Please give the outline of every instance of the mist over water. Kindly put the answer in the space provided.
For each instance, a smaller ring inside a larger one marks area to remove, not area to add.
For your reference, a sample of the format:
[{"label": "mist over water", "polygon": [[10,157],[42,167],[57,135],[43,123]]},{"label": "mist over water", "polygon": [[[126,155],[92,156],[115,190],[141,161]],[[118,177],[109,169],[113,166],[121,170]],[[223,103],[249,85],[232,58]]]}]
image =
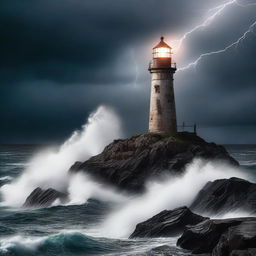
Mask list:
[{"label": "mist over water", "polygon": [[84,174],[80,173],[76,174],[71,176],[73,177],[70,177],[70,181],[68,187],[69,199],[69,203],[68,201],[67,205],[77,205],[85,203],[91,198],[97,199],[101,201],[119,202],[118,203],[124,202],[127,200],[128,196],[114,189],[94,181],[88,176]]},{"label": "mist over water", "polygon": [[61,191],[73,190],[69,186],[70,181],[68,171],[71,166],[77,161],[85,161],[90,157],[99,153],[104,149],[104,147],[115,139],[122,137],[121,127],[121,123],[113,109],[101,105],[96,111],[89,116],[87,122],[80,131],[75,131],[67,141],[57,149],[47,149],[33,157],[29,163],[28,167],[24,170],[23,174],[10,184],[7,184],[2,187],[0,191],[5,205],[12,206],[21,206],[24,202],[26,198],[36,187],[40,187],[44,189],[51,188]]},{"label": "mist over water", "polygon": [[163,210],[170,210],[182,206],[189,206],[198,193],[208,181],[219,179],[234,177],[238,177],[248,179],[249,177],[244,173],[235,168],[219,162],[207,162],[203,160],[197,159],[188,165],[184,173],[184,175],[175,177],[173,176],[166,177],[164,182],[153,181],[147,184],[147,192],[141,196],[134,198],[124,205],[117,211],[109,215],[102,227],[102,232],[111,237],[128,237],[134,230],[137,224],[148,219]]}]

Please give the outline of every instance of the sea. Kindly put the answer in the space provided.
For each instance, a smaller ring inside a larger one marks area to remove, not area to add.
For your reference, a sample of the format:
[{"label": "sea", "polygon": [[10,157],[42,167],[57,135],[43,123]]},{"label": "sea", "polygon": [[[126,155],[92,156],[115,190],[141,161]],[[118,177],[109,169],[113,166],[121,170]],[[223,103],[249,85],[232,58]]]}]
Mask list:
[{"label": "sea", "polygon": [[[137,224],[148,219],[163,210],[169,210],[185,205],[189,206],[202,187],[209,181],[223,178],[238,177],[256,182],[256,145],[224,145],[229,153],[240,163],[240,167],[229,166],[224,163],[208,162],[201,159],[195,159],[191,164],[187,166],[184,174],[178,177],[168,176],[163,179],[155,181],[149,181],[145,193],[141,195],[129,195],[100,183],[87,176],[80,174],[70,176],[69,168],[76,161],[84,161],[90,157],[99,153],[114,139],[123,137],[120,121],[114,110],[101,106],[91,115],[81,129],[73,132],[69,138],[61,145],[0,145],[0,256],[44,256],[121,255],[136,255],[141,256],[162,255],[183,256],[193,254],[176,246],[177,237],[169,238],[157,238],[129,239]],[[26,198],[37,186],[44,189],[52,188],[69,194],[69,199],[67,203],[63,204],[57,200],[51,207],[43,208],[27,208],[23,207]],[[246,212],[234,212],[227,216],[248,216]]]},{"label": "sea", "polygon": [[[40,209],[27,209],[20,207],[11,207],[3,204],[0,208],[0,255],[26,256],[81,255],[187,255],[192,255],[188,251],[175,247],[177,238],[142,239],[114,238],[102,236],[100,232],[97,228],[104,219],[113,208],[110,202],[89,199],[87,202],[80,205],[61,205]],[[0,145],[0,187],[12,182],[19,177],[26,168],[33,155],[40,150],[42,146],[38,145]],[[256,145],[225,145],[228,152],[238,161],[245,171],[256,175]]]}]

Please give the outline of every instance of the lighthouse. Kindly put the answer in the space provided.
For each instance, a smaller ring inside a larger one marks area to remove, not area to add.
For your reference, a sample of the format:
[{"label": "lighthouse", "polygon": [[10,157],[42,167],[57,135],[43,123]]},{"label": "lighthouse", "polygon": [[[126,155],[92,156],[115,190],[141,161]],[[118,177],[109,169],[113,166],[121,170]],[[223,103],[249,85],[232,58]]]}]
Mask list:
[{"label": "lighthouse", "polygon": [[175,105],[173,76],[176,71],[176,64],[172,62],[172,57],[171,48],[168,44],[164,42],[164,37],[161,37],[161,41],[153,48],[153,58],[150,63],[148,69],[151,74],[151,92],[150,103],[149,126],[149,132],[154,133],[176,133],[177,131],[176,112]]}]

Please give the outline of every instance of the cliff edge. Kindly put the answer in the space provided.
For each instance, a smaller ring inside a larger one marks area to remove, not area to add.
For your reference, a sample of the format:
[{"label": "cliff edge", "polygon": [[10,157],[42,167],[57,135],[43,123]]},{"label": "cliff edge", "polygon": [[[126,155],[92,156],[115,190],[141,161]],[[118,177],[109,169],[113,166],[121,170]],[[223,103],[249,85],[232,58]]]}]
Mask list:
[{"label": "cliff edge", "polygon": [[233,165],[238,165],[238,162],[230,156],[223,146],[217,145],[214,143],[208,143],[194,133],[183,132],[175,134],[151,134],[153,133],[139,135],[126,139],[116,140],[110,144],[98,155],[92,157],[88,160],[84,162],[76,162],[70,169],[70,173],[79,172],[84,172],[89,174],[98,180],[130,192],[139,192],[143,191],[145,183],[149,178],[161,177],[162,174],[167,173],[177,174],[182,173],[186,165],[191,162],[194,158],[200,158],[208,160],[217,160],[226,162]]}]

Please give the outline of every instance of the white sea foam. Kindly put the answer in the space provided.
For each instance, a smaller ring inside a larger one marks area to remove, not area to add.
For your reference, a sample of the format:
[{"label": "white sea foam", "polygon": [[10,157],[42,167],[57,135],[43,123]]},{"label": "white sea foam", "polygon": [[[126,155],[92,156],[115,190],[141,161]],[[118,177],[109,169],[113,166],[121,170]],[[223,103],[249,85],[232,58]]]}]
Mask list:
[{"label": "white sea foam", "polygon": [[68,187],[69,199],[68,205],[72,205],[74,204],[76,205],[85,203],[88,199],[93,198],[103,201],[119,202],[123,202],[126,201],[127,197],[123,194],[114,190],[113,188],[108,187],[104,185],[91,180],[91,178],[84,174],[80,173],[71,176],[70,182]]},{"label": "white sea foam", "polygon": [[21,251],[26,251],[31,253],[31,252],[35,251],[40,243],[41,243],[48,238],[45,237],[41,238],[29,237],[25,237],[18,235],[16,236],[14,236],[1,238],[0,243],[0,253],[8,254],[10,249],[13,248],[19,249]]},{"label": "white sea foam", "polygon": [[5,180],[10,180],[14,179],[10,176],[2,176],[4,177],[0,177],[0,181]]},{"label": "white sea foam", "polygon": [[[36,155],[30,162],[28,167],[18,179],[9,184],[2,186],[0,191],[5,205],[14,206],[21,206],[24,202],[26,198],[36,186],[45,189],[50,187],[62,191],[66,191],[69,186],[69,182],[68,171],[72,164],[77,161],[83,161],[94,155],[100,153],[107,144],[113,141],[113,139],[122,137],[121,126],[119,119],[113,110],[107,107],[101,106],[88,118],[87,124],[82,127],[81,131],[75,131],[72,135],[62,146],[57,149],[48,149]],[[75,192],[70,188],[73,196]],[[72,200],[76,200],[73,197]]]},{"label": "white sea foam", "polygon": [[247,179],[248,177],[244,173],[233,167],[220,163],[208,162],[198,159],[186,167],[186,171],[182,177],[169,177],[163,182],[156,182],[154,181],[147,184],[147,192],[141,196],[134,198],[114,212],[108,217],[102,227],[102,233],[108,236],[116,238],[117,237],[128,237],[133,231],[138,223],[144,221],[163,210],[168,209],[170,210],[182,206],[189,206],[201,188],[209,181],[223,178],[238,177]]}]

